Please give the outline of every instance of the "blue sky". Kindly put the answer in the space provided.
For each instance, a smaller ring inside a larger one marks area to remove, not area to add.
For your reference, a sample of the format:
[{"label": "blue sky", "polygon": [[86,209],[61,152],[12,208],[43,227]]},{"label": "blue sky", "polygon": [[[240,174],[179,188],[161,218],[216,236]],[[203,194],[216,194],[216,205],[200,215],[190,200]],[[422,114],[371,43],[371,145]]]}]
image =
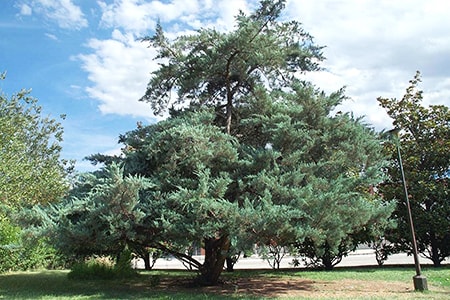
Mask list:
[{"label": "blue sky", "polygon": [[[135,128],[136,122],[153,123],[158,120],[152,113],[149,105],[137,101],[143,94],[151,72],[158,66],[153,59],[155,52],[136,39],[152,33],[157,20],[161,20],[168,36],[173,38],[182,33],[189,33],[200,27],[213,27],[225,31],[232,29],[234,17],[240,8],[249,13],[259,2],[255,0],[97,0],[1,0],[0,5],[0,71],[7,71],[7,79],[0,83],[2,91],[9,95],[23,88],[32,89],[32,96],[37,97],[46,114],[56,117],[66,113],[63,153],[64,158],[77,160],[77,169],[83,171],[93,169],[83,158],[94,153],[118,153],[120,146],[117,141],[119,135]],[[339,109],[366,116],[366,121],[378,129],[391,128],[391,122],[375,100],[379,96],[400,98],[416,70],[421,70],[426,104],[442,104],[450,106],[450,38],[450,0],[398,0],[394,1],[368,0],[288,0],[284,18],[297,20],[303,23],[304,28],[314,36],[317,44],[326,46],[324,53],[327,58],[323,65],[327,70],[306,76],[328,93],[345,86],[350,99]]]}]

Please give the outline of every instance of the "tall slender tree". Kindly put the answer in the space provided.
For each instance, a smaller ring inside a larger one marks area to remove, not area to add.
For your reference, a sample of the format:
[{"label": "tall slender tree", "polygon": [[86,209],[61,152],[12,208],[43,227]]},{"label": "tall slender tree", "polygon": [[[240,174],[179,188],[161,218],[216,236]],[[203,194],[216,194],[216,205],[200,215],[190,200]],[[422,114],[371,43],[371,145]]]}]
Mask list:
[{"label": "tall slender tree", "polygon": [[[55,202],[63,198],[69,187],[67,177],[69,171],[70,163],[61,158],[61,146],[63,130],[61,123],[57,120],[44,115],[36,99],[30,96],[30,91],[22,90],[10,96],[6,95],[0,88],[0,249],[0,270],[17,269],[24,269],[28,266],[39,266],[47,260],[42,257],[45,253],[51,255],[51,247],[42,247],[45,243],[41,240],[30,243],[21,237],[22,230],[11,216],[19,210],[38,204]],[[6,79],[6,73],[1,73],[0,81]],[[33,261],[33,257],[39,257],[38,261]]]}]

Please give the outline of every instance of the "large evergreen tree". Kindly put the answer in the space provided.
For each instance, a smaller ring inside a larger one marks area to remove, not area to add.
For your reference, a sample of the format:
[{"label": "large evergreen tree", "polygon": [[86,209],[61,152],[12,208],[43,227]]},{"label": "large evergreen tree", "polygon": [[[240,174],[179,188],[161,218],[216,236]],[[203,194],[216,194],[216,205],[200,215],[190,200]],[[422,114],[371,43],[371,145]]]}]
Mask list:
[{"label": "large evergreen tree", "polygon": [[[420,74],[418,71],[401,99],[391,98],[379,98],[378,100],[381,106],[386,109],[393,122],[394,126],[402,129],[399,143],[402,155],[405,175],[408,189],[419,252],[431,260],[435,266],[439,266],[442,261],[450,256],[450,189],[448,183],[450,168],[450,111],[448,107],[441,105],[431,105],[427,107],[422,106],[423,92],[417,88],[420,81]],[[388,169],[390,178],[382,187],[381,192],[388,199],[398,199],[397,207],[392,216],[398,223],[398,228],[386,237],[389,241],[393,243],[397,251],[411,251],[412,247],[404,193],[402,187],[397,155],[394,145],[390,145],[387,150],[392,152],[392,164]]]},{"label": "large evergreen tree", "polygon": [[[236,18],[237,24],[235,31],[222,33],[212,29],[200,29],[197,34],[179,37],[174,41],[169,41],[164,35],[162,27],[158,25],[154,36],[142,39],[149,42],[151,47],[158,49],[158,58],[166,61],[153,74],[145,94],[141,100],[150,102],[155,113],[159,113],[171,105],[189,103],[191,107],[213,107],[216,114],[214,124],[222,129],[228,134],[237,137],[241,134],[237,128],[240,118],[238,108],[246,105],[246,98],[250,95],[257,97],[258,89],[278,89],[289,85],[297,72],[318,70],[317,63],[323,59],[320,48],[314,44],[310,35],[303,31],[299,23],[295,21],[283,22],[278,21],[286,1],[263,0],[256,11],[248,16],[241,12]],[[216,248],[218,253],[225,253],[224,249],[229,249],[229,237],[221,236],[216,239],[205,240],[205,249]],[[174,103],[170,103],[172,91],[178,92]],[[224,257],[221,257],[215,268],[219,268]],[[218,278],[210,278],[206,281],[216,281]],[[217,241],[224,244],[216,247]],[[237,199],[228,199],[233,203]]]},{"label": "large evergreen tree", "polygon": [[[285,2],[264,0],[256,11],[248,16],[242,13],[237,16],[237,25],[235,31],[223,33],[210,29],[202,29],[196,34],[168,41],[159,25],[155,35],[144,39],[159,51],[161,67],[152,74],[144,100],[150,102],[156,114],[170,108],[171,115],[167,120],[148,126],[139,125],[137,129],[121,136],[120,141],[124,144],[123,159],[93,156],[92,159],[110,163],[115,160],[122,160],[125,176],[145,177],[153,185],[143,190],[136,199],[144,215],[131,229],[135,236],[129,235],[129,242],[137,242],[166,251],[198,268],[201,282],[205,284],[217,283],[233,241],[243,245],[256,244],[297,245],[301,248],[307,240],[318,250],[310,256],[322,258],[325,249],[328,256],[343,255],[335,251],[357,231],[375,226],[390,213],[389,207],[369,192],[370,186],[378,184],[382,179],[383,156],[376,133],[350,114],[332,115],[332,110],[346,98],[341,90],[328,96],[310,84],[296,79],[303,72],[317,70],[322,56],[319,49],[296,21],[280,22],[279,18]],[[195,243],[205,248],[205,260],[202,264],[185,254],[186,247]],[[62,218],[71,216],[69,205]],[[178,93],[171,104],[171,93]],[[72,222],[75,232],[77,222]],[[113,201],[107,197],[101,201]]]},{"label": "large evergreen tree", "polygon": [[[304,164],[342,164],[341,168],[334,173],[327,172],[325,167],[318,167],[314,172],[321,170],[321,176],[330,176],[329,180],[346,180],[342,178],[350,165],[335,160],[348,158],[354,173],[367,172],[372,167],[379,171],[379,148],[374,141],[373,132],[348,116],[342,116],[340,123],[348,123],[341,128],[328,118],[332,109],[343,100],[342,91],[330,97],[323,95],[307,85],[303,87],[296,78],[299,73],[317,70],[322,59],[321,48],[313,43],[311,36],[302,29],[300,23],[294,21],[282,22],[278,20],[286,1],[261,1],[261,7],[248,17],[241,12],[237,17],[237,29],[229,33],[220,33],[212,29],[201,29],[194,35],[181,37],[172,42],[165,38],[162,28],[158,25],[155,36],[143,39],[160,52],[158,58],[166,60],[151,78],[146,93],[141,100],[150,102],[156,114],[171,104],[170,92],[177,91],[177,96],[172,104],[189,103],[191,107],[214,107],[216,114],[215,124],[244,144],[250,145],[256,149],[263,149],[269,142],[273,151],[314,153],[296,159]],[[340,258],[358,242],[353,240],[341,251],[335,250],[343,237],[354,230],[374,213],[359,209],[361,214],[352,216],[354,224],[345,229],[334,224],[323,225],[334,228],[342,234],[322,234],[330,239],[333,235],[338,241],[315,245],[315,249],[325,246],[330,248],[327,255]],[[357,194],[352,190],[358,187],[353,181],[353,186],[345,186],[339,191],[340,185],[331,185],[337,189],[323,194],[323,206],[332,197],[336,198],[340,195],[350,201]],[[283,105],[290,108],[283,111],[284,116],[273,119],[267,117],[275,107],[262,107],[265,98],[270,98],[269,103],[286,101]],[[272,142],[274,135],[286,138],[298,132],[296,127],[303,126],[302,134],[280,145]],[[368,192],[370,184],[376,183],[374,173],[370,173],[371,182],[361,180],[359,188]],[[249,124],[255,122],[254,115],[259,113],[266,116],[256,124]],[[284,175],[272,173],[273,179],[266,182],[276,182]],[[266,167],[258,166],[264,174],[258,175],[257,179],[266,178]],[[344,224],[348,221],[339,218],[337,213],[333,223]],[[232,202],[243,191],[228,194]],[[338,152],[336,144],[349,144]],[[334,151],[341,154],[335,158],[328,155]],[[298,184],[298,181],[286,181],[286,185]],[[295,142],[303,144],[301,149],[297,149],[298,144],[287,144]],[[261,155],[253,153],[248,159],[255,161],[254,155]],[[283,123],[285,118],[297,121]],[[352,152],[342,156],[343,150]],[[385,213],[387,208],[377,207]],[[295,115],[296,109],[304,112]],[[268,126],[273,126],[272,131],[267,131]],[[264,159],[272,159],[266,153]],[[287,101],[287,97],[296,99]]]}]

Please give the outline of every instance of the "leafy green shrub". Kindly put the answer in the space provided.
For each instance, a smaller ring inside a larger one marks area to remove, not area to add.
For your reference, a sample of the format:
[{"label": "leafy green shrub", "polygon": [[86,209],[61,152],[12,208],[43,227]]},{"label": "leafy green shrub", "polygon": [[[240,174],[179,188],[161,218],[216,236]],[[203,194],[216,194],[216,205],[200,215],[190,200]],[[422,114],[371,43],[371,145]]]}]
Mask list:
[{"label": "leafy green shrub", "polygon": [[116,273],[116,277],[117,276],[122,278],[131,277],[137,274],[135,270],[132,267],[131,261],[132,259],[132,252],[127,248],[122,251],[116,264],[114,269]]},{"label": "leafy green shrub", "polygon": [[20,261],[16,267],[21,270],[40,269],[60,269],[66,267],[66,262],[64,257],[56,251],[56,250],[49,242],[47,238],[37,238],[27,239],[21,238]]},{"label": "leafy green shrub", "polygon": [[0,272],[11,271],[23,271],[35,269],[56,269],[65,267],[65,262],[64,258],[60,256],[52,246],[51,246],[43,239],[36,240],[34,244],[30,244],[19,239],[15,243],[11,243],[6,245],[0,245]]},{"label": "leafy green shrub", "polygon": [[20,228],[16,226],[14,226],[6,216],[0,214],[0,272],[8,271],[13,269],[17,262],[17,257],[16,252],[19,246],[18,245],[19,240]]}]

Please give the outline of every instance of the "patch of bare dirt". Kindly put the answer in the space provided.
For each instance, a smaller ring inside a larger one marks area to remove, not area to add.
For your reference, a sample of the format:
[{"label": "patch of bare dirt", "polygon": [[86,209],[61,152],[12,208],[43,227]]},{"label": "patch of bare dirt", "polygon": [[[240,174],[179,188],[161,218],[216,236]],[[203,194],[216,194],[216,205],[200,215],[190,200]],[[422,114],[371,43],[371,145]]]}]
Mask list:
[{"label": "patch of bare dirt", "polygon": [[225,282],[217,286],[201,287],[190,287],[192,282],[189,279],[170,282],[166,280],[162,280],[158,286],[159,289],[178,291],[183,290],[204,293],[235,296],[242,295],[269,298],[286,298],[290,297],[294,298],[327,299],[353,299],[357,298],[384,299],[450,299],[450,291],[447,289],[441,289],[434,287],[430,288],[433,293],[425,293],[415,292],[411,283],[384,281],[350,280],[326,281],[316,281],[298,278],[281,278],[256,277],[252,278],[239,278]]},{"label": "patch of bare dirt", "polygon": [[340,281],[322,282],[315,282],[315,290],[309,295],[304,295],[313,298],[328,298],[333,297],[342,299],[346,298],[353,299],[351,298],[390,299],[446,299],[450,298],[449,290],[447,290],[432,288],[433,293],[425,292],[427,293],[415,292],[412,282],[408,283],[387,281],[347,280],[338,280]]}]

